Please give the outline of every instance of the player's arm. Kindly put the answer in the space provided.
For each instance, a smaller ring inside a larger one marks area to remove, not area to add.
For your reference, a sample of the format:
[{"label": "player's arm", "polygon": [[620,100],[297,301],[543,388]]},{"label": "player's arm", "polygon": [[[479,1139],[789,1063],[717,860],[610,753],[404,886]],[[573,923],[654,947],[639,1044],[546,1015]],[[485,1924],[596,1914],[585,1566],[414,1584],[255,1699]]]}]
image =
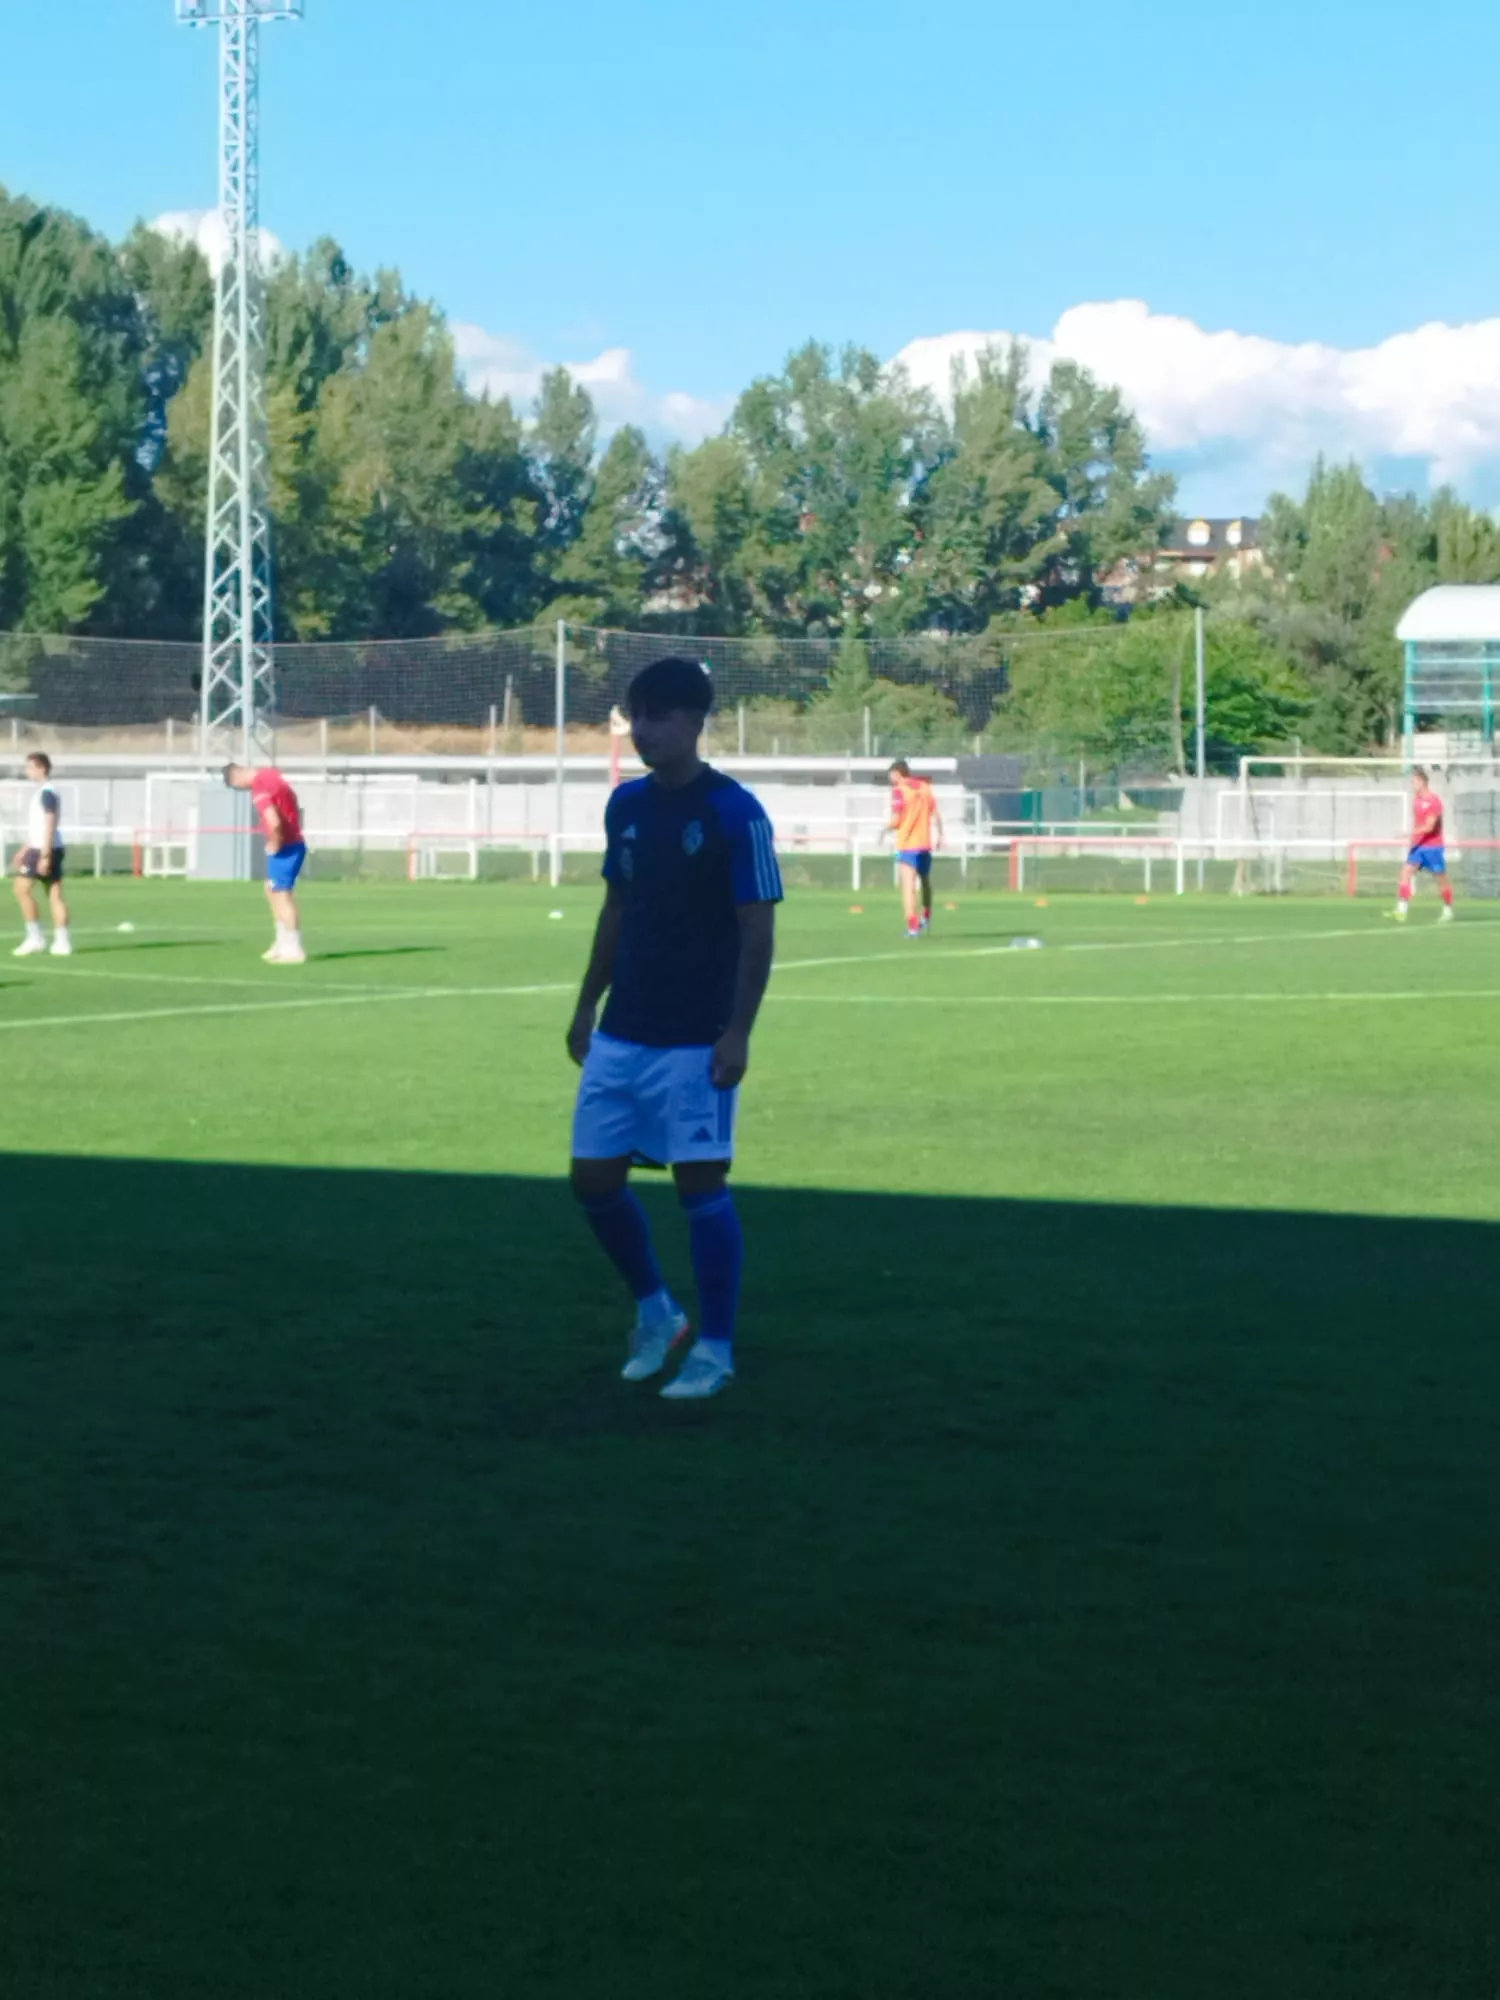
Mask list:
[{"label": "player's arm", "polygon": [[58,812],[56,807],[44,810],[42,818],[42,835],[37,867],[40,877],[51,876],[58,824]]},{"label": "player's arm", "polygon": [[750,1037],[770,980],[774,955],[775,904],[770,901],[742,904],[738,907],[739,957],[731,1020],[714,1048],[712,1062],[712,1081],[718,1089],[732,1089],[739,1084],[748,1070]]},{"label": "player's arm", "polygon": [[934,793],[931,810],[932,845],[935,850],[944,844],[944,826],[941,811]]},{"label": "player's arm", "polygon": [[267,802],[261,807],[261,814],[266,840],[266,848],[269,855],[278,852],[284,844],[284,821],[273,803]]},{"label": "player's arm", "polygon": [[587,1055],[594,1031],[598,1008],[612,981],[623,916],[623,898],[618,885],[610,882],[597,922],[591,951],[574,1014],[566,1035],[568,1054],[581,1066]]}]

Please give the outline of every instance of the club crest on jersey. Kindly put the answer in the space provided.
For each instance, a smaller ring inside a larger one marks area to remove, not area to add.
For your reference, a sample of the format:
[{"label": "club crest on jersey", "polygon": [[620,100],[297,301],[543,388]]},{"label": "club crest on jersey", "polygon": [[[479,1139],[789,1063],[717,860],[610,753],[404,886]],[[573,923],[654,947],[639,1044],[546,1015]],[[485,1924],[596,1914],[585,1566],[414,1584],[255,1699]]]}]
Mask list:
[{"label": "club crest on jersey", "polygon": [[683,849],[688,856],[695,856],[704,844],[704,832],[701,822],[695,820],[688,823],[683,832],[682,839]]}]

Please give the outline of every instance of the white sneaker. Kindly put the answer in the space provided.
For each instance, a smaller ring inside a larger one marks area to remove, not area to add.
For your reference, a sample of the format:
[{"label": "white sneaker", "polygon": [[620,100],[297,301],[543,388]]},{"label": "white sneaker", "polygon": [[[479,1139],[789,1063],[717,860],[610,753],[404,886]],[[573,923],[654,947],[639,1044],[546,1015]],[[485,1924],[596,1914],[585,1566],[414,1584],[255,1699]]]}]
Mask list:
[{"label": "white sneaker", "polygon": [[45,939],[26,937],[19,946],[14,949],[12,955],[18,958],[45,953],[47,949]]},{"label": "white sneaker", "polygon": [[69,939],[54,937],[50,949],[51,955],[65,957],[73,955],[73,947]]},{"label": "white sneaker", "polygon": [[262,954],[263,963],[274,964],[283,962],[283,953],[279,944],[275,944]]},{"label": "white sneaker", "polygon": [[658,1373],[665,1364],[672,1348],[688,1330],[689,1322],[686,1314],[675,1306],[672,1312],[644,1320],[639,1314],[630,1334],[630,1356],[621,1372],[622,1379],[633,1382],[646,1380]]},{"label": "white sneaker", "polygon": [[283,947],[277,953],[273,962],[290,965],[298,965],[306,963],[306,953],[304,948],[300,945]]},{"label": "white sneaker", "polygon": [[1453,907],[1445,905],[1442,910],[1438,919],[1439,923],[1450,923],[1454,921],[1456,913]]},{"label": "white sneaker", "polygon": [[699,1342],[691,1349],[677,1376],[660,1391],[662,1398],[672,1400],[699,1400],[715,1396],[735,1380],[733,1367],[720,1362]]}]

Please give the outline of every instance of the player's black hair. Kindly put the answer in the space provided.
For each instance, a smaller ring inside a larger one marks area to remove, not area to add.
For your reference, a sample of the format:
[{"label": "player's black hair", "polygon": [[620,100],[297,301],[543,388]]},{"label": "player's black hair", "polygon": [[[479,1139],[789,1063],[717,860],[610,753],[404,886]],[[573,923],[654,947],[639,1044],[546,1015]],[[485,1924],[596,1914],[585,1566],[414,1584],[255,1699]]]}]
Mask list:
[{"label": "player's black hair", "polygon": [[911,767],[905,758],[893,760],[889,767],[889,774],[899,773],[905,776],[911,776]]},{"label": "player's black hair", "polygon": [[43,751],[37,750],[28,751],[25,762],[39,764],[45,775],[51,776],[52,766],[50,756]]},{"label": "player's black hair", "polygon": [[627,691],[625,708],[630,715],[657,714],[676,709],[684,709],[706,716],[713,704],[714,693],[710,671],[699,661],[683,656],[665,656],[652,662],[634,676]]}]

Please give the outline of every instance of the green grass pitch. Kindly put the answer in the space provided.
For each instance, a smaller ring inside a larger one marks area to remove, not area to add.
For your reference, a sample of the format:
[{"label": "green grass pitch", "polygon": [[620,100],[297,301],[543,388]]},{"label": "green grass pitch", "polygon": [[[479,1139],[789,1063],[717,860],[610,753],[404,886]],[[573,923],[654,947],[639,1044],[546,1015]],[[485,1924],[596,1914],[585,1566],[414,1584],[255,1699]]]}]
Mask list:
[{"label": "green grass pitch", "polygon": [[[739,1190],[749,1249],[739,1384],[715,1405],[678,1409],[616,1380],[627,1313],[562,1184],[573,1081],[561,1040],[597,897],[592,890],[454,884],[309,886],[307,968],[263,968],[264,910],[252,889],[79,881],[74,961],[2,962],[4,1304],[0,1434],[0,1990],[20,2000],[1298,2000],[1493,2000],[1500,1987],[1500,1397],[1499,921],[1478,904],[1441,932],[1430,905],[1403,931],[1363,904],[969,897],[908,945],[889,891],[793,894],[743,1110]],[[663,1187],[648,1191],[671,1277],[687,1282],[684,1234]]]}]

